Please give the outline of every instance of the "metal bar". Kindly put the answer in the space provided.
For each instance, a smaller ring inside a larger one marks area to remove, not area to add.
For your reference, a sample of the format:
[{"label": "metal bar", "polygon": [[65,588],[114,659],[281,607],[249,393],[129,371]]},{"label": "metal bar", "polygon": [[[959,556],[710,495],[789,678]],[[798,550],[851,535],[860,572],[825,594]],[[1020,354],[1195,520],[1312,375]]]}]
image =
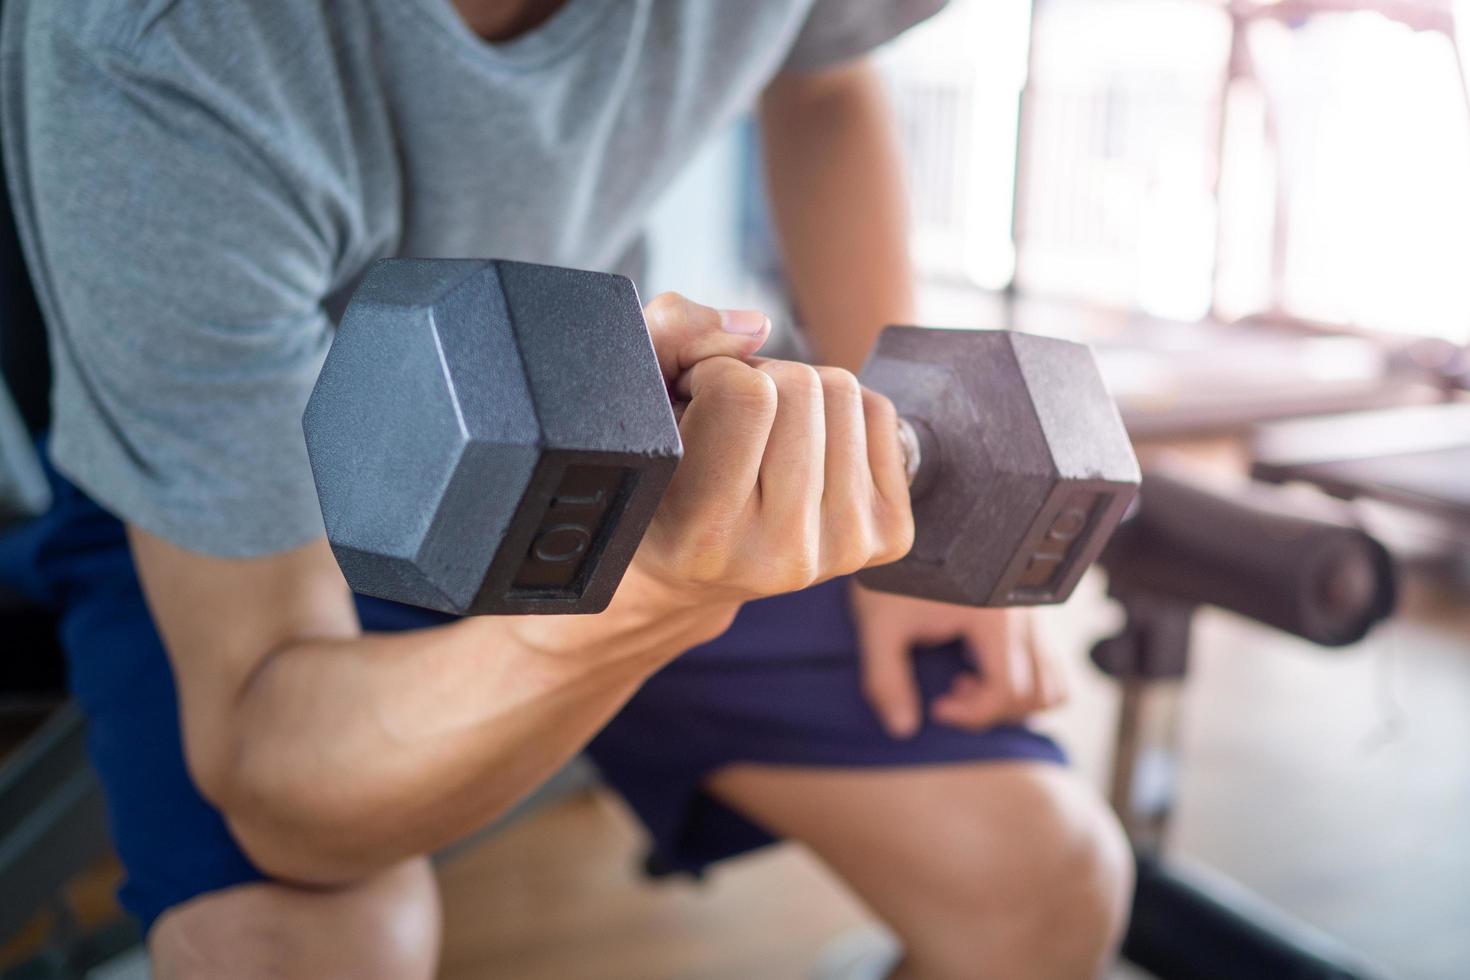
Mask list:
[{"label": "metal bar", "polygon": [[1114,762],[1111,779],[1110,801],[1137,853],[1153,855],[1162,849],[1173,807],[1179,762],[1180,682],[1128,679],[1123,682]]}]

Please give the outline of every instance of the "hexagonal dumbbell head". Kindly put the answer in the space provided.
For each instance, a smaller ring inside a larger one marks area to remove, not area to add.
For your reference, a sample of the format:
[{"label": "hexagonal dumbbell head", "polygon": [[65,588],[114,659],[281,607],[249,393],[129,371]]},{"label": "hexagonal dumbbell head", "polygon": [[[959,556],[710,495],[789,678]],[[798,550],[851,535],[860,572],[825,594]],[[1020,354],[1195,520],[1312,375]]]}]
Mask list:
[{"label": "hexagonal dumbbell head", "polygon": [[330,545],[353,590],[455,614],[590,613],[606,607],[682,455],[680,440],[635,289],[624,277],[504,261],[395,259],[376,262],[353,295],[306,410],[303,429]]},{"label": "hexagonal dumbbell head", "polygon": [[1141,481],[1138,465],[1115,405],[1105,389],[1091,352],[1081,344],[1009,331],[970,331],[891,327],[882,334],[860,377],[865,385],[888,396],[918,435],[922,461],[912,486],[916,533],[913,550],[901,561],[860,572],[860,581],[877,589],[984,607],[1064,602],[1117,525]]}]

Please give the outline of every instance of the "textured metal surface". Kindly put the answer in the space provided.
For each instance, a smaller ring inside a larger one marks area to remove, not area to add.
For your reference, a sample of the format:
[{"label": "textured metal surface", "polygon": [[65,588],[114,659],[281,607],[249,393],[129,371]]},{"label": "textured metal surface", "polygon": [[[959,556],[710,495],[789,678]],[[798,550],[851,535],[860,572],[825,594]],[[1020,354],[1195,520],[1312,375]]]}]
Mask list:
[{"label": "textured metal surface", "polygon": [[932,433],[935,446],[925,446],[914,498],[915,546],[903,560],[860,573],[861,582],[873,588],[983,607],[1063,602],[1101,549],[1135,493],[1141,475],[1127,435],[1087,347],[1066,341],[1006,331],[965,331],[892,326],[883,332],[860,377],[864,384],[888,396],[916,430]]},{"label": "textured metal surface", "polygon": [[[503,261],[394,259],[375,264],[350,302],[303,419],[306,440],[329,539],[348,582],[356,591],[457,614],[597,612],[610,600],[682,452],[678,435],[633,285],[624,277]],[[617,470],[616,491],[590,510],[570,498],[572,467],[599,467]],[[554,585],[555,576],[522,574],[529,556],[577,562],[576,574]],[[590,513],[601,519],[582,528]]]}]

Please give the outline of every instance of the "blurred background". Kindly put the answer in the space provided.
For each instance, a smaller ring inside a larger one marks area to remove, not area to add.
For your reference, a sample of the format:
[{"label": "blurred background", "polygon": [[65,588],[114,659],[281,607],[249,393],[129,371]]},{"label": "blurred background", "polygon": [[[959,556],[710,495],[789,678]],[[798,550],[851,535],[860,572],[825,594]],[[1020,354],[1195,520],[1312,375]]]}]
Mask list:
[{"label": "blurred background", "polygon": [[[913,247],[932,317],[964,315],[980,294],[1009,291],[1185,322],[1248,318],[1330,324],[1463,343],[1470,339],[1470,298],[1465,272],[1470,255],[1470,129],[1453,7],[1445,0],[1220,3],[1203,0],[1039,0],[954,0],[946,11],[903,36],[880,55],[901,122],[913,201]],[[658,226],[664,240],[705,246],[661,250],[659,276],[737,294],[776,268],[764,232],[752,129],[742,126],[709,152],[671,194]]]},{"label": "blurred background", "polygon": [[[952,0],[949,8],[881,53],[906,153],[923,324],[1019,328],[1092,343],[1150,477],[1176,475],[1233,504],[1265,507],[1371,538],[1393,555],[1393,600],[1363,637],[1329,649],[1308,629],[1268,625],[1238,603],[1193,593],[1165,603],[1184,639],[1155,643],[1137,587],[1119,602],[1124,565],[1092,573],[1069,605],[1042,613],[1043,630],[1072,663],[1074,700],[1046,723],[1129,819],[1140,852],[1203,876],[1224,911],[1170,929],[1209,958],[1234,912],[1310,949],[1365,965],[1358,975],[1443,980],[1470,976],[1470,404],[1470,112],[1463,55],[1470,5],[1438,0]],[[440,858],[449,921],[445,977],[801,977],[827,941],[869,918],[805,853],[785,846],[725,865],[703,883],[646,880],[635,827],[616,801],[574,772],[514,820]],[[708,148],[655,215],[649,292],[674,288],[709,304],[762,306],[792,331],[762,201],[755,127],[745,121]],[[102,860],[0,948],[0,971],[107,919],[115,867]],[[1109,633],[1169,662],[1120,667],[1088,652]],[[1286,976],[1238,962],[1210,975],[1181,966],[1173,975]],[[1265,542],[1266,567],[1285,567]],[[1136,962],[1118,976],[1151,976]]]},{"label": "blurred background", "polygon": [[[1335,518],[1390,545],[1399,574],[1398,611],[1359,643],[1333,651],[1207,605],[1192,620],[1191,665],[1163,778],[1173,805],[1163,847],[1182,861],[1220,870],[1296,918],[1366,955],[1379,975],[1424,978],[1470,977],[1470,429],[1470,107],[1463,56],[1470,5],[1428,0],[1284,0],[1278,3],[1184,0],[958,0],[882,53],[907,162],[923,324],[1032,329],[1092,343],[1149,472],[1178,470],[1230,497],[1252,482],[1285,483],[1292,506],[1331,506]],[[780,273],[764,220],[753,127],[743,125],[706,155],[659,212],[654,254],[658,287],[781,309]],[[1043,616],[1054,641],[1076,652],[1078,696],[1052,723],[1082,766],[1115,791],[1120,690],[1087,661],[1089,644],[1120,617],[1100,575],[1093,592]]]}]

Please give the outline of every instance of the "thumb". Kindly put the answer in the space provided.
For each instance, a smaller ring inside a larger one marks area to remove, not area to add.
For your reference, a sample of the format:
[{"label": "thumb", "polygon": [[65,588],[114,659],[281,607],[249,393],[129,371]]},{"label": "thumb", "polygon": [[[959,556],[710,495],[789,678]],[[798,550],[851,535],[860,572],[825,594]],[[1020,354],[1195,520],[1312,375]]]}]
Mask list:
[{"label": "thumb", "polygon": [[862,686],[864,695],[891,737],[905,740],[916,734],[922,722],[920,699],[914,676],[909,645],[902,634],[883,630],[874,630],[861,637]]},{"label": "thumb", "polygon": [[644,309],[644,315],[665,383],[671,385],[681,374],[700,361],[717,355],[743,359],[754,353],[766,340],[770,331],[770,320],[765,314],[752,310],[719,310],[696,303],[677,293],[667,292],[656,296]]}]

